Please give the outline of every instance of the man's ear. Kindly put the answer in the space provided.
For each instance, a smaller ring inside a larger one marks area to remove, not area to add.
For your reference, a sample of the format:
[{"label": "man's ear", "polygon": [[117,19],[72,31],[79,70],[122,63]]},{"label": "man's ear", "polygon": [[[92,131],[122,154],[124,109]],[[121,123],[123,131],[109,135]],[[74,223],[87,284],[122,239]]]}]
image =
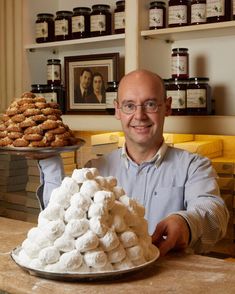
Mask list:
[{"label": "man's ear", "polygon": [[117,100],[114,100],[115,114],[116,119],[119,120],[120,120],[120,109],[118,108],[118,104]]},{"label": "man's ear", "polygon": [[166,98],[165,106],[166,104],[165,116],[170,116],[172,113],[171,105],[172,103],[172,97],[170,97]]}]

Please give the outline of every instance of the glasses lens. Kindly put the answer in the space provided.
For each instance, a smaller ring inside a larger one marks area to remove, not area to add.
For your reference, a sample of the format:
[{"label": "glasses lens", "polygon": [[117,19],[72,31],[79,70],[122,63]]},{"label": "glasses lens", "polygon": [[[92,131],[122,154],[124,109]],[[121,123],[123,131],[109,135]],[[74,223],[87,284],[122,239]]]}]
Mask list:
[{"label": "glasses lens", "polygon": [[129,113],[127,114],[133,113],[136,109],[136,107],[134,103],[127,103],[123,104],[121,108],[124,113]]},{"label": "glasses lens", "polygon": [[156,102],[154,101],[148,101],[144,103],[144,107],[145,111],[150,113],[153,112],[157,112],[158,108],[158,106]]}]

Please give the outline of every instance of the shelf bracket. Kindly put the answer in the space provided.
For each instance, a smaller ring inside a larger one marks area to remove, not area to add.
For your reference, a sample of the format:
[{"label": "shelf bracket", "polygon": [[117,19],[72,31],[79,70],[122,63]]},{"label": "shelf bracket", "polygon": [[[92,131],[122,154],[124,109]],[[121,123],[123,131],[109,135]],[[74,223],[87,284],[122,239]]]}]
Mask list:
[{"label": "shelf bracket", "polygon": [[[57,55],[59,52],[59,50],[54,48],[53,48],[51,52],[52,52],[53,55]],[[35,48],[30,48],[28,49],[30,53],[34,53],[38,50]]]},{"label": "shelf bracket", "polygon": [[175,43],[174,42],[174,40],[166,39],[165,42],[169,44]]},{"label": "shelf bracket", "polygon": [[143,40],[150,40],[155,39],[153,37],[147,36],[142,37],[145,39]]}]

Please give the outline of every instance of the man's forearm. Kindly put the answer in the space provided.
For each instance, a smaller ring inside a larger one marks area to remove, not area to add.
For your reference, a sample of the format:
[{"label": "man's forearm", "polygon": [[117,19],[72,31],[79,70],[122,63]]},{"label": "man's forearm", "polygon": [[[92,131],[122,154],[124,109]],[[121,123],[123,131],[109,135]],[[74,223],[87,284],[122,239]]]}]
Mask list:
[{"label": "man's forearm", "polygon": [[185,211],[181,211],[176,213],[184,217],[188,224],[190,228],[191,234],[191,241],[189,245],[191,247],[198,253],[209,251],[214,244],[219,240],[224,237],[227,227],[229,215],[227,209],[222,203],[222,199],[218,199],[211,197],[201,197],[195,204]]}]

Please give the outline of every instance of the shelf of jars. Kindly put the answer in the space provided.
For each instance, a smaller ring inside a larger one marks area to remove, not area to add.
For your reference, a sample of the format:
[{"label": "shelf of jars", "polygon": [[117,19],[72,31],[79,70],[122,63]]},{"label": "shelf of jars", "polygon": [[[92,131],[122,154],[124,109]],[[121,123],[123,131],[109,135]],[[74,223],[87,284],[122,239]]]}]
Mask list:
[{"label": "shelf of jars", "polygon": [[164,40],[167,42],[171,42],[181,40],[193,39],[206,38],[226,36],[235,35],[235,21],[227,21],[225,22],[211,23],[196,25],[192,25],[179,27],[167,28],[152,30],[145,30],[141,31],[141,36],[146,39],[150,38],[155,39]]},{"label": "shelf of jars", "polygon": [[52,42],[38,43],[28,44],[24,46],[25,50],[33,51],[37,49],[63,49],[70,48],[74,46],[77,47],[79,44],[80,48],[84,46],[84,47],[90,44],[94,45],[94,43],[99,44],[97,43],[102,43],[102,45],[105,43],[112,43],[112,46],[116,44],[113,42],[119,42],[119,41],[123,42],[123,46],[124,44],[125,36],[124,32],[123,34],[116,34],[103,36],[86,38],[76,39],[61,41]]}]

